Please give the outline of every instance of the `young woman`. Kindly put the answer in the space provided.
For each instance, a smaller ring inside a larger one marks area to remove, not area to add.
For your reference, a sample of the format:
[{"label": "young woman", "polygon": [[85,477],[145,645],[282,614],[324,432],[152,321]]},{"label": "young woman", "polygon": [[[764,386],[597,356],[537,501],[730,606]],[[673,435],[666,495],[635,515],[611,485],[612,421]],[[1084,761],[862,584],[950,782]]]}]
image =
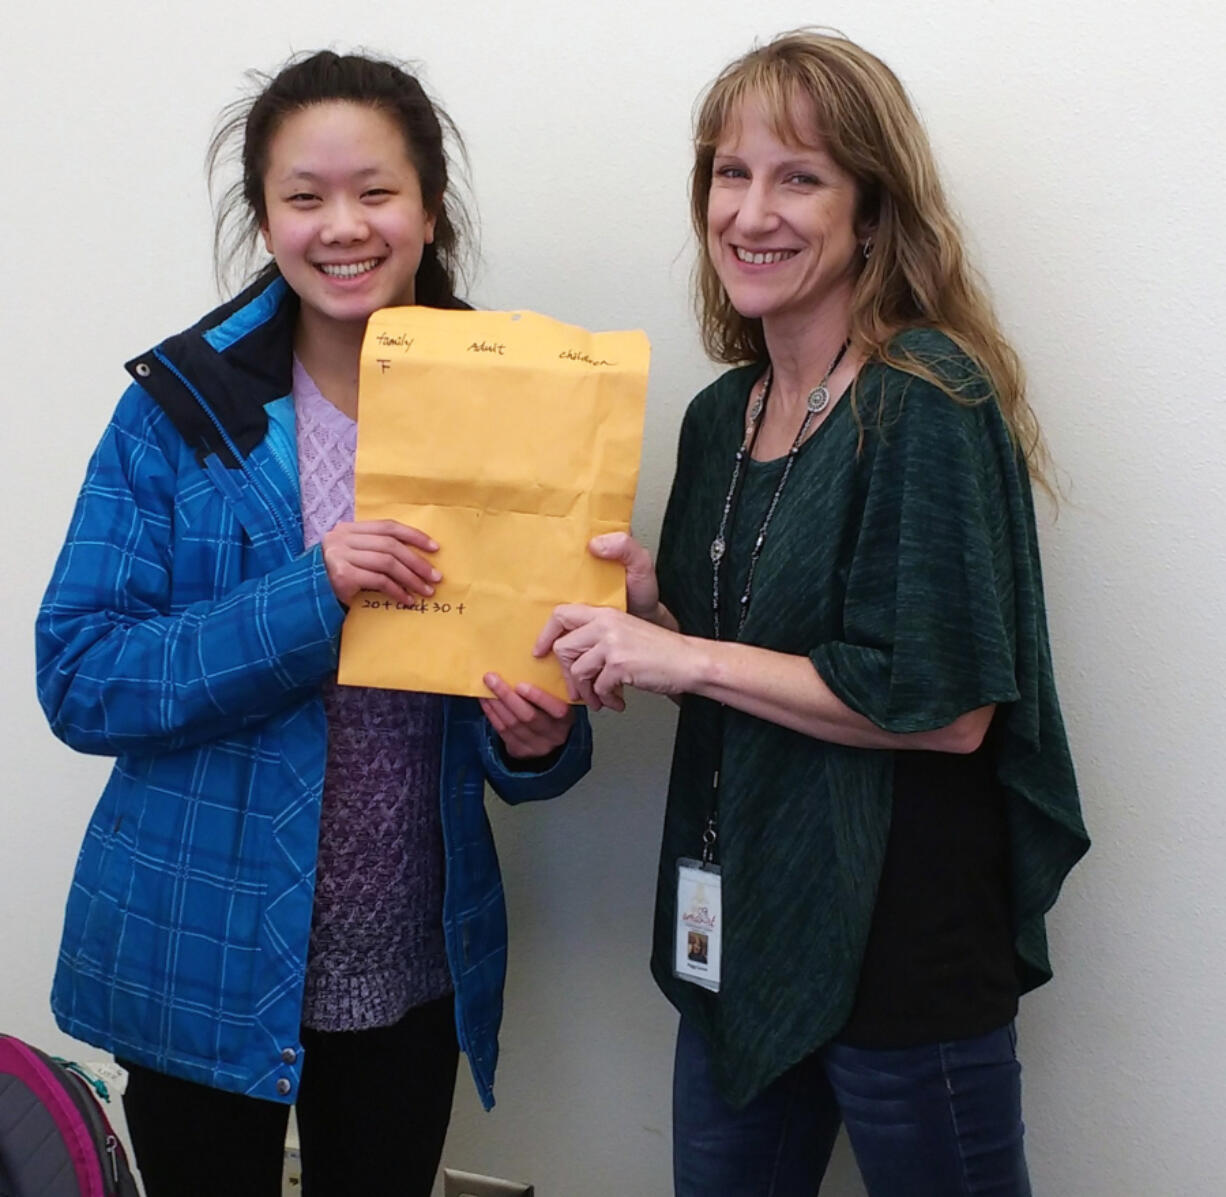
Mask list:
[{"label": "young woman", "polygon": [[67,539],[37,619],[39,697],[55,732],[74,748],[118,758],[86,835],[70,893],[52,1003],[65,1032],[113,1051],[131,1073],[124,1106],[149,1197],[278,1193],[288,1104],[297,1103],[306,1192],[430,1192],[448,1122],[459,1050],[466,1052],[482,1102],[491,1105],[507,933],[499,874],[482,798],[486,779],[509,802],[556,796],[590,767],[587,721],[539,689],[490,675],[485,701],[335,686],[339,632],[347,604],[363,588],[407,603],[439,583],[429,532],[387,521],[352,522],[359,348],[372,311],[395,303],[464,308],[453,289],[461,214],[447,176],[446,119],[411,75],[393,63],[323,52],[291,62],[221,130],[213,151],[240,132],[242,176],[231,199],[272,260],[247,291],[128,364],[132,379],[92,459]]},{"label": "young woman", "polygon": [[[653,973],[681,1014],[674,1082],[675,1191],[684,1197],[812,1197],[819,1187],[839,1125],[844,1122],[871,1197],[1028,1194],[1013,1023],[1019,994],[1050,978],[1042,919],[1087,843],[1050,664],[1029,473],[1041,474],[1041,446],[1017,361],[971,275],[922,129],[896,77],[875,57],[843,38],[803,32],[782,37],[728,66],[704,99],[697,122],[691,210],[699,242],[698,307],[710,356],[735,367],[695,398],[685,418],[656,574],[645,551],[626,536],[598,538],[592,551],[627,563],[629,613],[580,606],[560,607],[537,645],[562,659],[575,691],[593,707],[621,707],[625,684],[681,698],[660,866]],[[682,884],[722,897],[721,966],[703,928],[699,970],[673,952]],[[678,862],[701,857],[722,867],[719,875]]]}]

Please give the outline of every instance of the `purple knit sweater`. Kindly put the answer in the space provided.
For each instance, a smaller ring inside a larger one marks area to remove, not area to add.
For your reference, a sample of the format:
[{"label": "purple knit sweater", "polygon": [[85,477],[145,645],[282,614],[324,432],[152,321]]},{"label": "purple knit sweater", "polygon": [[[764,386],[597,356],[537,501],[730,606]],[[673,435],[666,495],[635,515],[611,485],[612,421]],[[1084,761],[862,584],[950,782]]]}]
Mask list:
[{"label": "purple knit sweater", "polygon": [[[407,1010],[452,991],[442,929],[443,849],[438,800],[442,731],[442,699],[436,695],[337,685],[329,680],[322,691],[328,727],[328,752],[323,795],[314,910],[309,947],[302,1020],[306,1026],[325,1031],[364,1029],[395,1024]],[[338,522],[352,520],[356,424],[326,400],[296,359],[293,380],[305,547],[311,548]]]}]

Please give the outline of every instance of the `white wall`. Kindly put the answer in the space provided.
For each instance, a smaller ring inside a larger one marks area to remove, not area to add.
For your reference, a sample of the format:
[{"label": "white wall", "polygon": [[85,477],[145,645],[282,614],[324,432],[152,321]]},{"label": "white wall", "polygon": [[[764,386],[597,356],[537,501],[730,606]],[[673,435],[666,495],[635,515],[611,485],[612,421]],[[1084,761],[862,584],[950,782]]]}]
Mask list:
[{"label": "white wall", "polygon": [[[420,60],[468,138],[483,223],[484,265],[472,293],[483,305],[528,307],[593,327],[645,327],[655,350],[637,527],[654,544],[684,403],[714,373],[698,351],[688,310],[686,194],[689,111],[700,86],[753,39],[820,17],[863,41],[896,67],[921,106],[970,236],[1033,379],[1033,397],[1071,491],[1059,522],[1044,533],[1056,665],[1095,844],[1050,921],[1057,980],[1025,1002],[1021,1022],[1031,1165],[1039,1194],[1215,1194],[1226,1184],[1226,1033],[1219,1012],[1225,968],[1226,845],[1220,804],[1226,659],[1226,402],[1222,112],[1223,6],[1205,0],[1004,4],[886,0],[649,2],[407,5],[356,1],[77,4],[10,6],[0,57],[0,234],[7,279],[0,342],[6,384],[3,573],[11,616],[3,626],[0,888],[0,1026],[59,1048],[46,1003],[67,877],[105,765],[73,756],[47,733],[33,698],[31,624],[89,452],[125,380],[119,364],[211,304],[208,215],[200,164],[211,121],[248,66],[274,66],[291,48],[363,44]],[[646,978],[652,882],[672,722],[667,704],[639,698],[624,719],[599,719],[597,770],[572,797],[540,809],[496,813],[512,911],[512,961],[498,1110],[485,1118],[462,1083],[447,1162],[535,1180],[543,1197],[666,1193],[671,1012]],[[844,1156],[825,1193],[861,1192]]]}]

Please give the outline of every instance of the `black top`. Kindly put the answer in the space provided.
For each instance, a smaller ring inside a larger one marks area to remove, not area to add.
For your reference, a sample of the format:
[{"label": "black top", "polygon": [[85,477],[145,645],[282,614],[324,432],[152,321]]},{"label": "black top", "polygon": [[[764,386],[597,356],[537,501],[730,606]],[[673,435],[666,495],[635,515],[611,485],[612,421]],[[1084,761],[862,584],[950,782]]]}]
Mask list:
[{"label": "black top", "polygon": [[1008,883],[1008,836],[1004,792],[994,777],[990,745],[966,756],[918,751],[895,754],[892,820],[876,902],[851,1016],[839,1038],[844,1042],[867,1048],[897,1048],[980,1035],[1009,1022],[1017,1012],[1019,985],[1013,949]]}]

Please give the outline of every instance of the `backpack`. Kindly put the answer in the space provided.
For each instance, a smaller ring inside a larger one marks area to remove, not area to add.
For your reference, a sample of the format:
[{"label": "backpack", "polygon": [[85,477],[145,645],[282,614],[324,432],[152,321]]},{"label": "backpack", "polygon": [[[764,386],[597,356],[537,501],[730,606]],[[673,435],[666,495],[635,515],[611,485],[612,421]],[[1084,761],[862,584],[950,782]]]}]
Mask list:
[{"label": "backpack", "polygon": [[122,1145],[96,1099],[95,1089],[106,1097],[105,1084],[88,1080],[72,1065],[64,1064],[12,1036],[0,1035],[0,1197],[139,1197]]}]

